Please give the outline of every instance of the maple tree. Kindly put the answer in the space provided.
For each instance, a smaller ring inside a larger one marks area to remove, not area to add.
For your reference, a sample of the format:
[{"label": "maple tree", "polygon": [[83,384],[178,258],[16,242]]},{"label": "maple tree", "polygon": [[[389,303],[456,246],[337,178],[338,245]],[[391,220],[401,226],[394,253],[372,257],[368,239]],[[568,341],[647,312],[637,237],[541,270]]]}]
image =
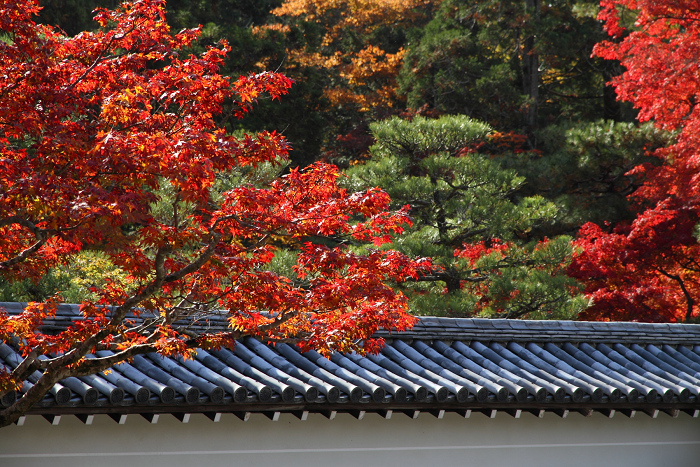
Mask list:
[{"label": "maple tree", "polygon": [[[281,33],[273,28],[261,35],[253,32],[276,18],[269,12],[281,4],[281,0],[230,0],[216,1],[168,0],[166,6],[166,19],[172,30],[200,28],[198,40],[190,46],[190,51],[196,53],[204,52],[207,46],[214,46],[223,38],[235,52],[227,54],[220,68],[220,73],[229,76],[236,76],[269,70],[276,70],[290,77],[293,70],[283,65],[287,63],[285,43]],[[256,105],[256,111],[241,120],[232,118],[227,111],[216,117],[217,122],[231,132],[239,131],[255,133],[267,130],[281,130],[294,149],[289,156],[292,165],[306,166],[315,161],[323,139],[324,118],[318,111],[318,100],[321,95],[321,87],[316,76],[293,74],[295,84],[282,100],[260,99]],[[43,0],[37,21],[60,29],[70,36],[100,27],[92,18],[92,11],[98,7],[113,8],[122,2],[118,0]]]},{"label": "maple tree", "polygon": [[639,120],[651,120],[657,127],[676,132],[675,143],[654,152],[664,163],[656,167],[647,164],[636,167],[630,173],[646,177],[646,182],[632,196],[639,213],[632,222],[619,224],[610,232],[593,225],[584,225],[578,242],[582,249],[572,266],[572,275],[586,281],[588,294],[594,299],[594,305],[582,316],[594,319],[631,319],[649,321],[682,321],[696,317],[699,296],[700,252],[697,227],[700,220],[700,195],[698,177],[700,146],[699,68],[700,46],[700,10],[696,1],[684,0],[604,0],[600,17],[613,39],[599,44],[594,52],[605,59],[618,60],[627,70],[612,81],[620,99],[631,101],[639,110]]},{"label": "maple tree", "polygon": [[[35,1],[7,0],[0,5],[0,147],[0,274],[3,281],[33,280],[87,252],[96,252],[121,272],[90,288],[93,296],[80,304],[80,318],[61,333],[42,333],[42,321],[53,316],[60,294],[44,302],[29,303],[21,314],[10,316],[0,311],[0,339],[17,347],[24,359],[13,369],[0,369],[0,395],[21,390],[17,401],[0,412],[0,427],[9,424],[36,403],[60,378],[97,373],[124,359],[148,352],[187,356],[190,349],[233,345],[235,339],[248,334],[272,341],[295,341],[302,349],[376,351],[381,342],[370,338],[377,328],[405,329],[415,320],[407,314],[407,299],[386,284],[416,275],[425,263],[391,250],[366,249],[363,254],[344,247],[346,242],[384,244],[408,222],[406,211],[388,211],[389,195],[375,187],[355,194],[339,187],[336,167],[318,163],[304,170],[293,169],[281,177],[269,176],[287,156],[288,144],[276,131],[233,137],[214,122],[228,98],[236,105],[230,111],[241,118],[263,94],[279,99],[293,83],[281,74],[265,72],[231,80],[218,73],[228,49],[225,42],[196,56],[185,53],[199,35],[196,29],[172,34],[165,20],[164,2],[157,0],[128,1],[114,10],[96,10],[100,30],[66,37],[32,19],[40,9]],[[186,324],[222,313],[230,324],[229,332],[193,334]],[[273,265],[279,247],[292,245],[293,274],[284,276]],[[21,382],[38,369],[43,375],[28,388]],[[89,354],[106,349],[114,351],[111,357],[85,358]]]}]

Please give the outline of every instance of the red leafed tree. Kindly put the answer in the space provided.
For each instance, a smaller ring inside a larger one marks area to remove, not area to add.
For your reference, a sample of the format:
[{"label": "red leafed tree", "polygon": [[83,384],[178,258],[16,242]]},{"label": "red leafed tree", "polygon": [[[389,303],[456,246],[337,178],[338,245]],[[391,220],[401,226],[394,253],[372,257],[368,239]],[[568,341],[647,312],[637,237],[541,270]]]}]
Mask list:
[{"label": "red leafed tree", "polygon": [[572,266],[572,274],[587,282],[587,290],[594,301],[594,306],[583,314],[586,319],[632,319],[648,321],[682,321],[697,316],[696,305],[700,297],[700,251],[697,226],[700,216],[700,6],[696,0],[603,0],[600,17],[614,40],[598,44],[595,53],[603,58],[619,60],[627,71],[613,80],[619,98],[633,103],[639,110],[639,120],[652,120],[659,127],[677,132],[677,143],[656,152],[665,162],[660,168],[638,167],[633,172],[646,178],[646,183],[633,196],[639,209],[638,217],[630,224],[617,226],[608,233],[593,225],[583,226],[578,243],[582,250]]},{"label": "red leafed tree", "polygon": [[[0,5],[0,221],[0,281],[37,278],[85,250],[100,250],[125,273],[125,281],[113,280],[92,291],[99,298],[81,303],[81,319],[60,333],[43,334],[42,323],[53,315],[59,297],[44,303],[32,303],[19,315],[0,314],[0,340],[18,346],[25,359],[14,369],[0,366],[0,395],[19,389],[27,375],[40,369],[44,375],[11,406],[0,411],[0,427],[9,424],[36,403],[60,378],[94,373],[138,354],[154,351],[169,355],[187,355],[189,348],[231,345],[236,338],[251,334],[271,341],[294,340],[304,349],[376,351],[379,342],[368,339],[378,327],[404,329],[414,321],[406,312],[406,299],[384,283],[415,275],[421,264],[393,251],[356,254],[341,245],[362,242],[383,243],[408,220],[403,212],[387,212],[388,195],[377,189],[351,194],[337,186],[338,171],[332,166],[319,164],[269,181],[237,185],[218,191],[222,175],[255,170],[285,158],[289,148],[283,137],[273,132],[238,138],[228,135],[214,120],[226,109],[242,117],[262,93],[278,99],[293,83],[280,74],[264,73],[230,80],[217,72],[228,49],[225,43],[198,56],[187,56],[187,47],[197,38],[198,30],[185,30],[173,35],[165,21],[163,1],[141,0],[123,4],[115,11],[99,10],[95,16],[102,29],[68,38],[32,20],[39,9],[33,0],[4,0]],[[227,332],[194,334],[185,325],[192,320],[205,320],[214,313],[223,313],[231,326]],[[279,245],[296,245],[294,273],[286,276],[268,267]],[[84,356],[101,349],[113,350],[113,357],[88,359]]]}]

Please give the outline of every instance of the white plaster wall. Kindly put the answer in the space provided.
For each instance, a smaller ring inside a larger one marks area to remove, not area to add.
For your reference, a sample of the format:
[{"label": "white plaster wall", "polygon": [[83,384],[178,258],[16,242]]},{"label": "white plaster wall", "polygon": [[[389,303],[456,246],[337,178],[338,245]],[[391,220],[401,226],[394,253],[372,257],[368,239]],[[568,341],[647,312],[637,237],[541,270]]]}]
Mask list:
[{"label": "white plaster wall", "polygon": [[215,466],[353,466],[480,466],[533,466],[695,467],[700,465],[700,419],[694,419],[683,413],[675,420],[662,413],[655,420],[639,412],[632,420],[618,413],[610,420],[597,413],[588,418],[572,413],[565,420],[549,412],[541,419],[527,413],[517,420],[500,411],[493,420],[475,412],[468,420],[449,413],[441,421],[426,413],[413,420],[397,412],[388,421],[375,414],[367,414],[362,421],[341,413],[333,421],[312,413],[305,422],[284,413],[276,423],[259,414],[253,414],[247,423],[225,413],[217,424],[202,415],[192,415],[187,425],[166,414],[153,425],[138,415],[129,415],[124,425],[119,425],[106,415],[96,415],[92,425],[86,426],[74,416],[63,416],[58,426],[52,426],[43,417],[28,416],[23,426],[12,426],[0,429],[0,467],[127,466],[171,467],[188,466],[204,467]]}]

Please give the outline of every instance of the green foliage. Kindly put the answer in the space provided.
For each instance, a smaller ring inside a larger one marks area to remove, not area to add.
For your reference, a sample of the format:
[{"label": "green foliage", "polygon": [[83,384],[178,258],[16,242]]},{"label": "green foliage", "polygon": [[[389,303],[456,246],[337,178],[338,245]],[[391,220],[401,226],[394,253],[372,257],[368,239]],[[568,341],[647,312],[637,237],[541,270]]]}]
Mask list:
[{"label": "green foliage", "polygon": [[480,43],[474,23],[464,24],[455,17],[454,10],[447,7],[450,2],[446,2],[433,20],[408,47],[403,66],[398,79],[400,92],[406,95],[408,107],[419,108],[425,105],[442,112],[465,114],[503,128],[519,127],[522,121],[519,110],[524,101],[518,78],[517,67],[511,62],[505,61],[500,57],[493,57]]},{"label": "green foliage", "polygon": [[[409,108],[420,108],[424,105],[445,113],[462,113],[487,122],[501,131],[522,130],[526,125],[526,114],[534,105],[539,126],[545,126],[563,118],[592,120],[604,116],[606,102],[603,91],[611,68],[615,66],[590,57],[593,45],[603,37],[602,28],[590,10],[597,9],[597,0],[561,0],[546,3],[539,0],[484,0],[477,2],[462,0],[444,0],[432,21],[415,35],[410,42],[399,78],[400,92],[406,95]],[[536,94],[530,85],[532,79],[537,81]],[[528,72],[532,58],[537,69]]]},{"label": "green foliage", "polygon": [[[504,316],[513,317],[526,316],[530,319],[572,319],[583,309],[588,306],[588,300],[581,295],[572,294],[579,286],[566,275],[566,269],[571,259],[571,237],[561,236],[544,243],[530,242],[523,246],[513,246],[508,249],[506,257],[495,252],[477,260],[473,266],[481,270],[493,270],[499,272],[491,277],[488,294],[483,299],[481,316],[494,317]],[[466,289],[475,295],[479,293],[480,283],[468,283]]]},{"label": "green foliage", "polygon": [[661,160],[651,154],[658,148],[667,146],[673,139],[671,134],[655,128],[650,124],[638,125],[627,123],[599,120],[598,121],[573,124],[567,123],[547,127],[537,132],[538,145],[542,150],[537,152],[525,151],[501,154],[497,159],[504,167],[516,170],[528,180],[522,193],[529,194],[538,193],[555,202],[560,207],[560,214],[556,221],[545,233],[550,236],[559,233],[574,234],[580,225],[590,221],[600,225],[607,223],[614,224],[634,217],[629,198],[645,181],[644,172],[629,173],[633,168],[642,164],[659,165]]},{"label": "green foliage", "polygon": [[20,302],[45,301],[67,287],[66,277],[58,276],[55,270],[51,270],[38,281],[27,279],[13,282],[5,281],[0,285],[0,301],[11,302]]},{"label": "green foliage", "polygon": [[372,149],[372,153],[381,157],[392,154],[413,159],[429,154],[435,154],[445,152],[451,155],[465,147],[469,143],[485,137],[491,130],[490,126],[462,115],[455,116],[445,116],[435,120],[419,116],[409,121],[395,117],[385,121],[372,123],[370,127],[377,143]]},{"label": "green foliage", "polygon": [[53,268],[38,281],[27,279],[16,282],[6,282],[0,286],[0,301],[14,301],[18,302],[43,301],[55,296],[59,296],[61,300],[67,303],[81,303],[88,300],[97,300],[98,296],[91,290],[104,287],[108,282],[121,284],[125,284],[126,274],[111,262],[106,255],[98,251],[91,251],[85,250],[74,257],[66,264]]},{"label": "green foliage", "polygon": [[244,28],[254,24],[262,24],[268,19],[270,10],[280,5],[281,0],[168,0],[167,4],[169,24],[175,29],[199,24],[216,23],[224,25],[233,25]]},{"label": "green foliage", "polygon": [[408,231],[395,239],[391,247],[411,256],[428,256],[433,258],[433,270],[413,282],[400,286],[411,299],[412,312],[422,314],[445,314],[451,316],[475,316],[549,318],[574,317],[588,302],[576,294],[577,284],[564,274],[573,251],[568,236],[540,243],[532,236],[535,230],[554,221],[558,213],[556,205],[540,196],[524,196],[520,193],[525,179],[511,169],[505,169],[495,160],[464,148],[485,139],[490,132],[489,126],[464,116],[444,116],[438,119],[417,118],[407,121],[395,118],[370,125],[377,142],[372,148],[372,159],[347,170],[348,186],[354,190],[378,185],[384,187],[397,207],[408,204],[414,224]]}]

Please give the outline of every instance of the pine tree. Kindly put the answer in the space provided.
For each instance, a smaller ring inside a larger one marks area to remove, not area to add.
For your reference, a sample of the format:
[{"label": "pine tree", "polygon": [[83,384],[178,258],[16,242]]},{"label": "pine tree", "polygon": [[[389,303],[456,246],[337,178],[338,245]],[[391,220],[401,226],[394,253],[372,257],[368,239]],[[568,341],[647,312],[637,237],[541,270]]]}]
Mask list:
[{"label": "pine tree", "polygon": [[386,187],[396,206],[408,204],[414,227],[395,241],[392,247],[410,256],[427,256],[433,259],[433,268],[414,281],[403,285],[402,289],[411,299],[412,312],[422,314],[442,314],[452,316],[470,316],[548,318],[574,317],[586,304],[584,299],[576,294],[577,283],[564,274],[573,250],[568,237],[538,240],[532,236],[533,230],[557,217],[557,206],[539,196],[518,196],[525,180],[513,171],[502,168],[496,161],[467,148],[491,133],[490,126],[463,116],[444,116],[438,119],[417,117],[410,121],[395,118],[370,125],[377,142],[372,148],[372,159],[347,171],[349,185],[353,190],[377,185]]}]

